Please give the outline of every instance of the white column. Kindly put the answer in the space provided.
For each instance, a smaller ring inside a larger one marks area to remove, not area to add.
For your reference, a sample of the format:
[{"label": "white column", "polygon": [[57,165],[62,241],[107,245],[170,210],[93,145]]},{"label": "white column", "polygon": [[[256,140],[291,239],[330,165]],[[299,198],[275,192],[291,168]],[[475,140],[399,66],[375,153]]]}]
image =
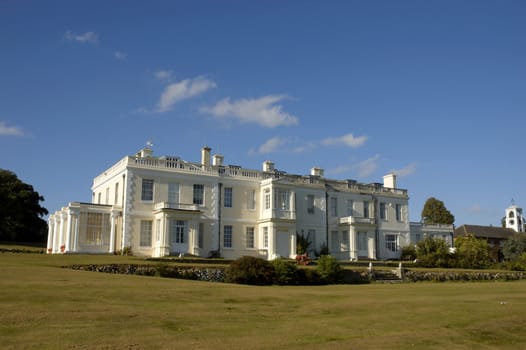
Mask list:
[{"label": "white column", "polygon": [[276,229],[272,224],[269,228],[270,232],[270,239],[269,246],[271,254],[269,255],[270,259],[274,259],[276,257],[277,251],[276,252],[277,245],[277,241],[276,243],[277,237],[277,233]]},{"label": "white column", "polygon": [[54,234],[55,219],[54,215],[50,215],[48,221],[48,231],[47,248],[46,252],[50,254],[53,250]]},{"label": "white column", "polygon": [[297,247],[296,240],[296,233],[294,232],[292,232],[290,239],[291,240],[290,245],[291,249],[289,258],[295,258],[296,254],[296,245]]},{"label": "white column", "polygon": [[65,232],[65,222],[67,219],[67,213],[61,211],[60,214],[61,219],[60,224],[59,244],[59,249],[62,254],[65,250],[65,248],[63,252],[60,248],[63,244],[64,246],[65,238],[64,240]]},{"label": "white column", "polygon": [[72,213],[72,217],[74,222],[74,235],[72,251],[74,252],[78,252],[79,231],[80,221],[80,211],[76,211]]},{"label": "white column", "polygon": [[57,253],[60,252],[59,247],[59,242],[60,236],[59,238],[60,232],[60,223],[61,221],[60,212],[56,212],[54,216],[55,218],[54,228],[53,241],[53,253]]},{"label": "white column", "polygon": [[169,220],[166,214],[163,214],[163,216],[161,222],[161,252],[162,256],[166,256],[169,255],[170,251],[169,232]]},{"label": "white column", "polygon": [[350,256],[351,260],[358,260],[357,243],[357,234],[353,227],[349,224],[349,236],[350,234],[349,240],[350,248],[349,246],[350,252]]},{"label": "white column", "polygon": [[112,209],[110,216],[110,226],[111,224],[110,231],[110,236],[109,249],[109,253],[114,253],[115,251],[115,238],[116,234],[115,229],[115,220],[117,216],[118,218],[118,212],[113,210]]},{"label": "white column", "polygon": [[68,209],[67,212],[67,227],[66,231],[65,248],[65,252],[69,252],[71,249],[70,245],[72,240],[71,241],[72,227],[73,222],[72,218],[72,214],[71,209]]}]

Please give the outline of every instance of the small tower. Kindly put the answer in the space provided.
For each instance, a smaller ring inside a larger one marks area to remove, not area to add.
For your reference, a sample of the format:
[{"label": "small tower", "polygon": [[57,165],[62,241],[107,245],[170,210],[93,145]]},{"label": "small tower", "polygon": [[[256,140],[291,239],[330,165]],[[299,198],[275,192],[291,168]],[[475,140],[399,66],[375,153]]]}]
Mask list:
[{"label": "small tower", "polygon": [[505,224],[505,228],[510,228],[518,232],[524,232],[524,224],[525,222],[523,214],[523,210],[515,205],[513,199],[511,205],[506,209]]}]

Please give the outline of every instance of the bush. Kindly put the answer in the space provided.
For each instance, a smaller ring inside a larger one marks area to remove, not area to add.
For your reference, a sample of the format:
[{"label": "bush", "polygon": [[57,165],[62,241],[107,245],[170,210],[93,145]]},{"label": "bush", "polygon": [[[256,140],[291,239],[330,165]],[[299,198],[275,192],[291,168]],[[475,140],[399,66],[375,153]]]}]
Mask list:
[{"label": "bush", "polygon": [[263,259],[249,256],[245,256],[236,260],[230,264],[227,274],[226,282],[253,285],[270,285],[273,283],[274,271],[273,265],[269,262]]},{"label": "bush", "polygon": [[294,262],[281,259],[276,259],[271,262],[274,269],[274,278],[273,280],[274,284],[283,285],[294,285],[298,284],[297,264]]},{"label": "bush", "polygon": [[475,236],[469,235],[471,236],[459,237],[456,240],[456,258],[457,266],[462,268],[477,269],[483,269],[489,267],[491,264],[491,260],[489,247],[487,241],[473,237]]},{"label": "bush", "polygon": [[298,268],[297,271],[296,275],[297,277],[297,281],[299,285],[322,285],[327,284],[320,276],[317,270],[316,270],[312,268]]},{"label": "bush", "polygon": [[411,245],[410,246],[406,246],[402,247],[401,254],[401,259],[403,260],[407,260],[412,261],[416,259],[417,258],[415,246]]},{"label": "bush", "polygon": [[416,248],[416,254],[418,261],[418,265],[424,267],[450,267],[455,265],[455,260],[453,255],[449,253],[449,247],[445,241],[441,239],[431,237],[427,237],[417,243]]},{"label": "bush", "polygon": [[319,274],[322,280],[330,284],[338,283],[342,282],[343,278],[343,271],[339,263],[336,258],[330,255],[323,255],[318,258],[316,270]]}]

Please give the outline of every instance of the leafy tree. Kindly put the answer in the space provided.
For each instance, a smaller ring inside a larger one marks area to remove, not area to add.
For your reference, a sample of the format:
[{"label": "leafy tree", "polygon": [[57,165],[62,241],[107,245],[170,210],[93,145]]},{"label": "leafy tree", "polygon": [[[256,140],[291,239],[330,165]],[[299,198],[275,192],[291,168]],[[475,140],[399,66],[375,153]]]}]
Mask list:
[{"label": "leafy tree", "polygon": [[454,263],[454,259],[449,251],[449,247],[445,241],[439,238],[435,238],[428,236],[423,239],[417,243],[416,248],[416,254],[419,265],[426,267],[450,267]]},{"label": "leafy tree", "polygon": [[487,268],[491,263],[490,248],[486,240],[478,239],[472,235],[459,237],[455,240],[456,252],[457,266],[463,268],[473,268],[471,269]]},{"label": "leafy tree", "polygon": [[422,222],[429,224],[453,224],[455,220],[454,216],[451,213],[445,206],[443,202],[431,196],[425,203],[421,215]]},{"label": "leafy tree", "polygon": [[308,252],[312,243],[312,241],[306,236],[302,233],[303,234],[296,233],[296,253],[302,255],[300,254],[304,254]]},{"label": "leafy tree", "polygon": [[513,261],[518,260],[521,255],[526,252],[526,234],[522,233],[517,233],[504,242],[502,248],[502,252],[506,261]]},{"label": "leafy tree", "polygon": [[34,242],[44,242],[47,235],[47,222],[41,218],[49,213],[47,209],[41,206],[40,202],[45,200],[38,192],[34,191],[32,186],[23,182],[11,171],[0,169],[0,240],[5,241]]}]

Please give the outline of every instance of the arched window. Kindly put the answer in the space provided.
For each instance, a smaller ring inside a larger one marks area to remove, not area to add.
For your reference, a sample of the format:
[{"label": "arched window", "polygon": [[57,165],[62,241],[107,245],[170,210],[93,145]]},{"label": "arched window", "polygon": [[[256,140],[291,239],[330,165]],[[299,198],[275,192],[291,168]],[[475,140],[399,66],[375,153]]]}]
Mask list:
[{"label": "arched window", "polygon": [[509,212],[509,217],[512,218],[514,217],[514,212],[512,211]]}]

